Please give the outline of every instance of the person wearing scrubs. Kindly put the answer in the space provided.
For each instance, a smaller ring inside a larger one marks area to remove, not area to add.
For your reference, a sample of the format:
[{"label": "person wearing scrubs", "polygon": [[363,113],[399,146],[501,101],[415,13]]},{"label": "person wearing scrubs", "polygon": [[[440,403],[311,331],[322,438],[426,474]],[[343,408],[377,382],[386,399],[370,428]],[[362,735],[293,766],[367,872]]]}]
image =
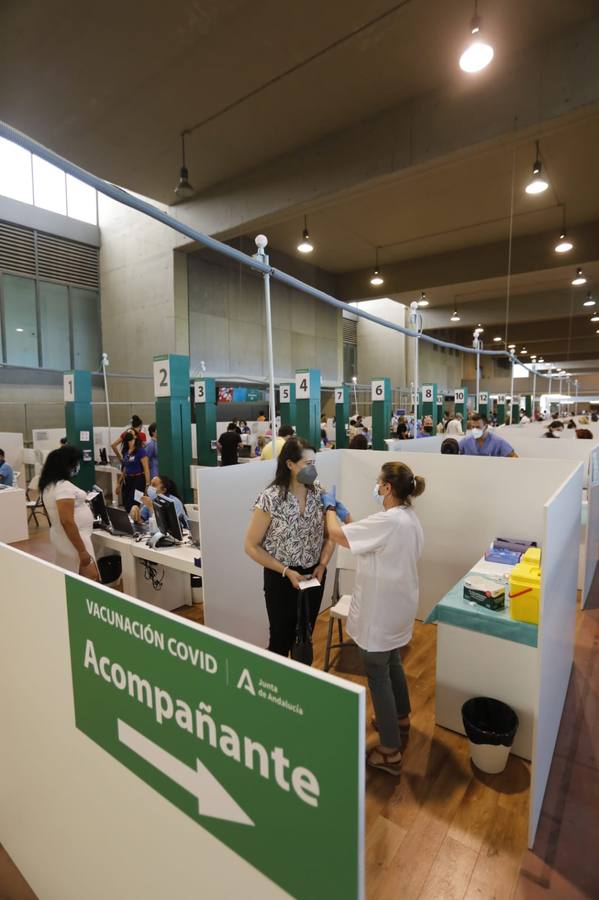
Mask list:
[{"label": "person wearing scrubs", "polygon": [[425,488],[424,478],[414,475],[408,466],[400,462],[390,462],[383,465],[373,490],[373,500],[380,508],[377,513],[353,523],[348,511],[335,497],[334,490],[323,495],[328,535],[331,540],[348,549],[356,558],[355,584],[346,626],[347,633],[359,647],[365,668],[376,717],[373,723],[380,734],[380,743],[367,753],[367,764],[397,777],[401,773],[402,744],[409,736],[411,709],[408,688],[399,650],[411,641],[418,604],[418,578],[417,563],[423,549],[423,531],[418,518],[411,505],[412,498],[420,496]]},{"label": "person wearing scrubs", "polygon": [[152,479],[142,500],[142,506],[132,505],[130,513],[131,517],[135,523],[144,523],[150,521],[154,513],[153,502],[159,495],[174,503],[176,513],[182,528],[189,529],[189,523],[184,505],[181,499],[175,482],[166,475],[156,475]]},{"label": "person wearing scrubs", "polygon": [[514,458],[518,456],[510,444],[502,438],[489,430],[487,417],[475,411],[471,419],[472,427],[469,435],[463,439],[460,445],[460,455],[483,456]]},{"label": "person wearing scrubs", "polygon": [[0,484],[3,484],[8,487],[13,487],[13,468],[6,462],[4,450],[0,448]]}]

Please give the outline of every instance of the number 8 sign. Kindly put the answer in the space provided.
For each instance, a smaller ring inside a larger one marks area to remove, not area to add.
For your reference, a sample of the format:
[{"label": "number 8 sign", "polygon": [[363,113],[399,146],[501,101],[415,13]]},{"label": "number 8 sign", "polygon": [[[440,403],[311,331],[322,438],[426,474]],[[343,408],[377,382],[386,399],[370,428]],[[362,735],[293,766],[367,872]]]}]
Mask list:
[{"label": "number 8 sign", "polygon": [[434,394],[433,387],[432,385],[423,385],[422,390],[422,396],[423,402],[432,402]]}]

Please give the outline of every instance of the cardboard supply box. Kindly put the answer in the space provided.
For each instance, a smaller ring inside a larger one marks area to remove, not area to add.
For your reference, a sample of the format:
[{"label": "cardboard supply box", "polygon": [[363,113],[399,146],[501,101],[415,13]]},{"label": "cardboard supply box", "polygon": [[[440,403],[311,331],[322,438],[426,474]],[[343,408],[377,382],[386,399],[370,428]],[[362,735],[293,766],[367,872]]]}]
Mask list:
[{"label": "cardboard supply box", "polygon": [[505,608],[505,585],[502,585],[491,579],[476,575],[472,575],[465,580],[464,587],[464,599],[468,601],[472,601],[491,610],[500,610]]},{"label": "cardboard supply box", "polygon": [[535,624],[539,623],[539,612],[541,573],[541,550],[537,547],[532,547],[523,556],[521,562],[514,567],[509,579],[510,616],[515,620]]}]

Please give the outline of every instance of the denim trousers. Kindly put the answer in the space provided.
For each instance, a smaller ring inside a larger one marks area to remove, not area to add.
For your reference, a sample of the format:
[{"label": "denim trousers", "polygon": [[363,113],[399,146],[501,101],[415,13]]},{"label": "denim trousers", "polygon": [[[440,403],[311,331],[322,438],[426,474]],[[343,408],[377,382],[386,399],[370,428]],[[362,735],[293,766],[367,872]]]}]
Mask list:
[{"label": "denim trousers", "polygon": [[401,742],[398,721],[409,715],[411,710],[407,682],[400,655],[399,649],[384,651],[369,651],[359,648],[367,676],[379,732],[381,744],[388,747],[400,747]]}]

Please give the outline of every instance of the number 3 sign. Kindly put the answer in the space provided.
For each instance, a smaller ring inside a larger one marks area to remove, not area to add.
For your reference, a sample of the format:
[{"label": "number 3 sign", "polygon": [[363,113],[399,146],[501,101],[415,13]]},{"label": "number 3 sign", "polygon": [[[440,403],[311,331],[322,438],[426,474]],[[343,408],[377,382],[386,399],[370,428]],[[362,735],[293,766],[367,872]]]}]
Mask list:
[{"label": "number 3 sign", "polygon": [[201,403],[206,403],[206,386],[204,381],[196,381],[194,384],[194,400],[196,404]]}]

